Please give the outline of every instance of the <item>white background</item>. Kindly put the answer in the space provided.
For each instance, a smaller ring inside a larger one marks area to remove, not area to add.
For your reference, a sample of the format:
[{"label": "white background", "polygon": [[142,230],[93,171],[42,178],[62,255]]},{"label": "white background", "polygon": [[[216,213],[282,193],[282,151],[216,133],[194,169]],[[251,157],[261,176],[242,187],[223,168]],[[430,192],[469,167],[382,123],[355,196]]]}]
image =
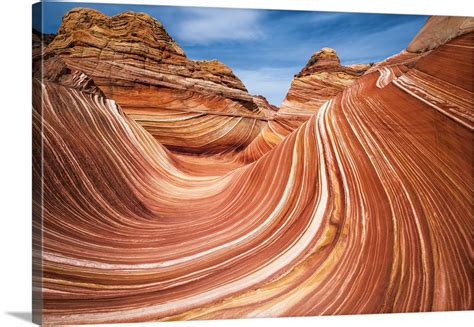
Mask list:
[{"label": "white background", "polygon": [[[36,1],[30,0],[3,0],[0,18],[1,91],[0,110],[0,220],[1,264],[0,289],[0,327],[21,326],[30,325],[31,297],[31,84],[31,5]],[[288,9],[301,9],[335,11],[401,13],[474,16],[474,5],[468,0],[290,0],[212,0],[100,1],[88,0],[92,2],[133,3],[208,6]],[[300,326],[358,326],[396,326],[405,325],[428,326],[449,325],[453,326],[474,325],[474,311],[466,312],[401,314],[269,319],[262,319],[143,324],[138,326],[244,326],[251,327],[269,324],[276,326],[285,326],[293,324]]]}]

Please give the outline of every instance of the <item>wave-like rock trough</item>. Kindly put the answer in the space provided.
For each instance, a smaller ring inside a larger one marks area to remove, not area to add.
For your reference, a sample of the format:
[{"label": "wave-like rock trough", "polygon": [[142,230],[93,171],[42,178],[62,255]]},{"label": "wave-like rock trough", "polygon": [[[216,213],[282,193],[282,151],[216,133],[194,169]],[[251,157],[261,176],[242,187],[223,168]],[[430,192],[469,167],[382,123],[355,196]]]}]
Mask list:
[{"label": "wave-like rock trough", "polygon": [[[94,11],[75,11],[69,15],[82,24],[95,21],[83,13],[101,18],[85,28],[65,19],[57,37],[42,50],[44,78],[34,78],[34,135],[42,144],[42,226],[42,288],[44,324],[63,324],[167,320],[320,315],[473,309],[473,174],[473,32],[464,30],[435,48],[420,52],[406,51],[372,66],[344,67],[337,62],[324,75],[321,67],[304,69],[293,84],[283,109],[277,110],[261,98],[250,96],[238,79],[220,64],[204,63],[208,77],[223,69],[227,75],[211,82],[205,77],[190,76],[153,62],[150,51],[114,50],[112,41],[105,45],[89,37],[93,50],[76,40],[91,31],[93,35],[109,35],[114,28],[150,23],[150,17],[128,14],[106,19]],[[192,65],[174,41],[168,38],[163,46],[186,65]],[[179,88],[185,80],[201,79],[190,88]],[[152,80],[136,82],[147,74]],[[313,88],[315,97],[304,100]],[[129,71],[139,74],[128,81]],[[86,54],[98,60],[82,60]],[[138,61],[151,69],[139,68]],[[341,75],[347,83],[335,80]]]}]

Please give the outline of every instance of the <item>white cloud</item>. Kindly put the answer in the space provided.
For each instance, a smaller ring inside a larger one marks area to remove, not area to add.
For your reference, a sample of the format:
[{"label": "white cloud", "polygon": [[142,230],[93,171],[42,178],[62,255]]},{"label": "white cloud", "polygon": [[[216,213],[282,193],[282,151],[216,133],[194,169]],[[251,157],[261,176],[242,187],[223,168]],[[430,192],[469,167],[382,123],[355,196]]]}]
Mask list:
[{"label": "white cloud", "polygon": [[319,24],[327,24],[330,22],[334,22],[338,20],[342,20],[349,16],[347,13],[342,13],[322,12],[313,12],[308,20],[309,22]]},{"label": "white cloud", "polygon": [[187,12],[186,19],[183,19],[179,26],[177,31],[179,39],[192,44],[206,44],[223,41],[247,41],[262,38],[264,34],[260,25],[261,12],[254,10],[244,10],[234,9],[230,10],[218,9],[192,9]]},{"label": "white cloud", "polygon": [[234,74],[239,77],[247,88],[250,94],[257,95],[264,95],[270,103],[279,106],[286,95],[290,86],[292,80],[295,73],[299,72],[300,69],[296,67],[281,67],[279,68],[266,67],[254,70],[236,69],[234,70]]}]

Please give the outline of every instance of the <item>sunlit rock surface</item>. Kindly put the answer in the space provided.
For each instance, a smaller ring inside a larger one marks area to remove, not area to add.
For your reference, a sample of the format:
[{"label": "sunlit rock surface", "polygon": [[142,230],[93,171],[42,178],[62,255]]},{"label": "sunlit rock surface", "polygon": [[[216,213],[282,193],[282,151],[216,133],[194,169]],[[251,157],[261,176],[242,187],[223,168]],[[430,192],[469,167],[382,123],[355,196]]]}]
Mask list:
[{"label": "sunlit rock surface", "polygon": [[344,66],[340,64],[340,60],[335,50],[330,48],[323,48],[312,55],[307,64],[295,77],[288,92],[288,93],[281,106],[280,114],[286,116],[297,117],[304,120],[309,116],[313,115],[322,104],[339,93],[343,89],[350,85],[366,71],[371,65],[362,65]]},{"label": "sunlit rock surface", "polygon": [[[219,89],[248,96],[235,79],[230,85],[198,78],[207,91],[178,90],[184,76],[174,74],[167,89],[155,75],[163,67],[139,51],[127,58],[111,56],[107,47],[86,46],[61,30],[52,44],[54,64],[45,63],[48,78],[34,77],[34,143],[43,145],[43,226],[43,276],[44,324],[61,324],[129,322],[163,320],[294,316],[473,309],[473,263],[472,240],[474,221],[472,213],[473,111],[473,69],[474,33],[466,33],[423,53],[403,52],[363,73],[352,74],[356,68],[342,68],[330,52],[320,63],[336,69],[325,75],[336,94],[323,99],[318,61],[305,67],[295,81],[315,74],[313,91],[292,86],[297,96],[304,93],[315,106],[285,107],[306,118],[297,120],[278,117],[283,109],[270,108],[273,116],[250,143],[253,128],[228,129],[225,119],[242,121],[245,112],[254,125],[267,116],[262,98],[239,99],[213,92]],[[178,141],[171,142],[164,136],[170,129],[190,133],[186,151],[210,135],[226,134],[229,140],[212,146],[222,152],[233,152],[249,138],[249,144],[234,157],[181,154]],[[130,13],[110,18],[93,13],[100,18],[96,25],[86,18],[71,25],[69,33],[83,35],[82,24],[90,24],[89,43],[96,44],[104,32],[101,23],[127,27],[130,16],[146,26],[148,18]],[[205,122],[190,118],[188,128],[163,125],[148,100],[167,106],[158,115],[180,109],[183,122],[189,119],[182,106],[201,106]],[[174,58],[167,66],[187,61],[179,47],[168,38],[144,34],[140,36]],[[223,69],[219,64],[199,63],[210,77]],[[130,35],[117,27],[115,37],[107,34],[110,45],[120,47],[120,35]],[[64,79],[53,77],[62,63],[68,67]],[[350,83],[339,89],[337,75],[340,71]],[[142,106],[125,95],[141,94]],[[205,114],[210,111],[228,114],[224,116]],[[41,172],[36,162],[35,176]],[[196,134],[195,123],[202,132]]]},{"label": "sunlit rock surface", "polygon": [[56,38],[47,48],[47,55],[60,58],[70,70],[82,72],[91,78],[107,96],[114,99],[130,117],[139,123],[161,143],[171,149],[182,152],[197,154],[221,153],[233,149],[239,149],[247,146],[266,124],[267,119],[266,108],[257,105],[240,80],[235,76],[230,68],[217,60],[197,61],[188,59],[181,48],[168,34],[160,22],[146,14],[126,12],[112,18],[92,9],[73,9],[64,17]]},{"label": "sunlit rock surface", "polygon": [[252,162],[264,155],[283,140],[286,136],[297,128],[315,114],[324,103],[335,96],[361,76],[373,65],[371,64],[356,64],[348,66],[342,66],[335,50],[330,48],[323,48],[312,55],[305,67],[294,77],[289,90],[285,98],[278,111],[252,142],[238,155],[238,159],[244,162]]},{"label": "sunlit rock surface", "polygon": [[416,53],[428,51],[433,49],[460,35],[474,31],[474,17],[466,17],[434,16],[429,18],[425,24],[417,34],[407,48],[407,51]]}]

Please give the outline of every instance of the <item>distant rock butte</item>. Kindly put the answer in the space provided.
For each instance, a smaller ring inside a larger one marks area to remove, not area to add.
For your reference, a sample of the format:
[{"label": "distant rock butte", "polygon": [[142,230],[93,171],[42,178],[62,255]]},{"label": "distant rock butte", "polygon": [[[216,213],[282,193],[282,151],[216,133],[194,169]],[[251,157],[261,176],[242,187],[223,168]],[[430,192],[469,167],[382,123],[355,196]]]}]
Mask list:
[{"label": "distant rock butte", "polygon": [[237,151],[247,146],[259,133],[274,110],[271,105],[250,95],[241,81],[236,77],[228,66],[216,60],[189,60],[181,48],[170,36],[159,21],[144,13],[125,12],[111,18],[95,10],[78,8],[72,10],[65,15],[56,37],[45,51],[45,65],[64,64],[68,70],[81,72],[87,76],[103,91],[105,95],[118,103],[126,114],[139,123],[159,141],[170,149],[192,153],[222,153],[230,149]]},{"label": "distant rock butte", "polygon": [[323,48],[313,54],[304,68],[297,74],[293,80],[287,95],[282,104],[279,113],[282,116],[289,116],[289,118],[298,119],[305,121],[326,101],[336,95],[345,88],[353,83],[357,79],[364,74],[366,70],[370,68],[371,64],[359,64],[348,66],[342,66],[335,50],[330,48]]},{"label": "distant rock butte", "polygon": [[342,66],[335,50],[330,48],[324,48],[315,52],[299,73],[295,75],[288,92],[278,111],[273,115],[273,119],[269,121],[252,143],[239,153],[238,158],[240,161],[248,163],[256,160],[271,150],[280,143],[292,132],[309,119],[329,100],[351,85],[369,69],[373,65],[369,64],[355,64],[348,66]]}]

